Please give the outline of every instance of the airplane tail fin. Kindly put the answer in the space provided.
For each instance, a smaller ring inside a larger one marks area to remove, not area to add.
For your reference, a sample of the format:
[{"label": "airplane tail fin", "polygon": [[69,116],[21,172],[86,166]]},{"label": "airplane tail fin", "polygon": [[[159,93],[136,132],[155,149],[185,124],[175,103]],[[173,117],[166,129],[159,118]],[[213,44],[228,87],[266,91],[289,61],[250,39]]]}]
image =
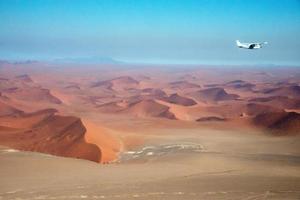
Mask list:
[{"label": "airplane tail fin", "polygon": [[239,40],[236,40],[237,47],[238,46],[242,45],[241,44]]}]

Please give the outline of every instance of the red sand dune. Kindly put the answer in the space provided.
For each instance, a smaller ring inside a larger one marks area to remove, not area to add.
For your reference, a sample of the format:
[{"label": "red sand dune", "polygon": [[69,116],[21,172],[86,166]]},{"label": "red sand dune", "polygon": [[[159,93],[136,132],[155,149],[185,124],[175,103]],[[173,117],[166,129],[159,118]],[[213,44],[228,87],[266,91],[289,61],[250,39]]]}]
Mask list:
[{"label": "red sand dune", "polygon": [[198,104],[193,100],[193,99],[181,96],[176,93],[175,94],[171,94],[170,96],[162,98],[161,100],[171,103],[185,106],[190,106]]},{"label": "red sand dune", "polygon": [[21,111],[21,113],[17,113],[9,115],[3,116],[2,117],[0,121],[0,125],[13,128],[22,129],[29,129],[33,127],[38,125],[38,124],[54,114],[55,113],[58,111],[54,109],[43,109],[45,110],[40,110],[36,112],[30,113],[25,113]]},{"label": "red sand dune", "polygon": [[17,116],[23,113],[22,111],[15,108],[4,103],[0,101],[0,117],[7,116]]},{"label": "red sand dune", "polygon": [[169,107],[164,105],[160,104],[153,100],[141,100],[141,101],[131,104],[128,108],[123,111],[124,112],[132,114],[139,117],[160,117],[170,119],[175,119],[175,118],[174,114],[169,111]]},{"label": "red sand dune", "polygon": [[162,99],[167,98],[167,94],[163,91],[159,89],[149,88],[147,88],[140,91],[142,92],[138,95],[136,95],[128,97],[124,97],[122,100],[114,101],[106,103],[96,106],[98,111],[105,112],[118,112],[126,109],[133,105],[142,101],[148,101],[146,100],[153,101],[156,99]]},{"label": "red sand dune", "polygon": [[163,90],[155,88],[146,88],[142,90],[141,91],[141,95],[149,95],[155,97],[163,97],[168,95],[163,91]]},{"label": "red sand dune", "polygon": [[4,92],[9,98],[21,100],[26,101],[32,101],[47,102],[57,104],[61,104],[62,102],[56,97],[52,95],[48,89],[44,89],[39,87],[34,87],[30,88],[15,88],[12,90],[7,90]]},{"label": "red sand dune", "polygon": [[193,91],[190,95],[196,99],[196,100],[200,101],[209,102],[213,102],[230,100],[234,100],[238,98],[239,96],[235,94],[229,94],[222,88],[216,87],[218,88],[212,88],[201,90],[194,92]]},{"label": "red sand dune", "polygon": [[150,100],[161,99],[167,97],[167,94],[163,90],[154,88],[144,88],[146,89],[138,90],[137,94],[134,95],[129,97],[125,97],[124,100],[125,101],[129,103],[127,104],[131,104],[142,100]]},{"label": "red sand dune", "polygon": [[208,106],[204,109],[211,114],[209,116],[213,115],[214,116],[219,116],[223,118],[240,118],[243,114],[244,111],[245,113],[245,104],[241,102],[237,102],[233,104],[231,101],[229,104],[224,104],[220,105],[216,104],[212,106]]},{"label": "red sand dune", "polygon": [[254,103],[250,103],[238,102],[231,102],[227,104],[208,106],[205,110],[215,114],[224,118],[232,118],[249,117],[253,117],[259,114],[270,112],[280,112],[284,110],[278,108],[266,105]]},{"label": "red sand dune", "polygon": [[114,133],[113,135],[113,131],[98,124],[93,123],[87,120],[83,120],[83,123],[87,130],[86,134],[85,135],[85,140],[89,143],[97,145],[98,148],[101,149],[101,163],[105,163],[113,161],[117,159],[122,147],[122,142]]},{"label": "red sand dune", "polygon": [[95,83],[92,84],[91,87],[92,88],[100,87],[111,90],[115,90],[128,89],[135,88],[138,86],[139,82],[136,80],[128,76],[123,76],[112,79],[103,81],[99,81]]},{"label": "red sand dune", "polygon": [[10,101],[10,100],[7,96],[3,95],[0,91],[0,101],[7,102],[5,101]]},{"label": "red sand dune", "polygon": [[169,111],[173,114],[174,114],[176,119],[186,121],[194,121],[200,117],[202,116],[206,116],[210,114],[213,115],[213,113],[206,112],[205,109],[207,107],[206,104],[199,104],[192,106],[185,106],[177,104],[167,102],[163,100],[156,100],[158,103],[166,106],[169,107]]},{"label": "red sand dune", "polygon": [[106,89],[112,89],[113,84],[109,81],[98,81],[100,82],[93,83],[91,86],[91,88],[100,87],[102,87]]},{"label": "red sand dune", "polygon": [[48,109],[33,113],[24,113],[19,116],[8,116],[0,118],[1,123],[1,127],[6,127],[13,130],[9,131],[2,129],[0,131],[0,144],[6,146],[20,150],[41,152],[61,156],[85,159],[97,162],[101,162],[101,151],[96,145],[87,143],[84,138],[86,130],[79,118],[68,116],[60,116],[55,114],[56,110],[52,109]]},{"label": "red sand dune", "polygon": [[124,109],[126,107],[122,106],[121,105],[119,102],[108,102],[110,103],[106,103],[96,106],[97,110],[98,110],[105,113],[105,112],[110,113],[115,113],[120,111]]},{"label": "red sand dune", "polygon": [[[103,103],[103,98],[107,98],[106,97],[98,96],[85,96],[87,97],[82,97],[82,98],[86,103],[96,105]],[[114,97],[113,95],[110,97]]]},{"label": "red sand dune", "polygon": [[254,103],[253,103],[250,103],[246,104],[243,110],[243,114],[244,113],[249,116],[255,116],[259,114],[273,112],[282,112],[283,110],[276,107],[260,104]]},{"label": "red sand dune", "polygon": [[29,82],[33,82],[33,81],[29,75],[25,74],[21,75],[19,75],[14,78],[17,79],[17,80],[29,83]]},{"label": "red sand dune", "polygon": [[173,82],[169,83],[170,88],[175,89],[183,90],[193,88],[201,88],[200,85],[188,82],[189,81],[175,81],[177,82]]},{"label": "red sand dune", "polygon": [[51,94],[50,90],[42,88],[37,84],[33,82],[31,78],[27,75],[20,75],[12,79],[2,80],[0,86],[0,92],[2,93],[9,98],[17,100],[20,100],[30,102],[44,102],[48,103],[61,104],[62,102],[56,97]]},{"label": "red sand dune", "polygon": [[249,90],[251,91],[255,86],[255,84],[249,83],[245,81],[241,80],[234,80],[236,81],[231,81],[226,83],[225,86],[233,89],[240,90],[244,90],[249,91]]},{"label": "red sand dune", "polygon": [[300,114],[293,112],[270,112],[268,113],[260,114],[253,119],[254,124],[262,127],[267,128],[272,131],[273,134],[286,135],[291,135],[300,134]]},{"label": "red sand dune", "polygon": [[300,98],[300,86],[296,85],[291,85],[293,86],[286,86],[274,88],[264,90],[263,93],[268,95],[277,96],[287,96],[293,98]]},{"label": "red sand dune", "polygon": [[167,97],[167,95],[164,91],[160,89],[151,88],[147,88],[145,89],[139,90],[139,94],[127,97],[123,97],[122,100],[119,100],[106,103],[97,106],[98,110],[107,111],[119,111],[123,109],[127,108],[131,105],[139,102],[143,100],[149,100],[162,99],[166,97]]},{"label": "red sand dune", "polygon": [[285,109],[300,109],[300,99],[294,99],[284,96],[272,96],[268,97],[263,97],[255,98],[248,100],[251,102],[257,102],[269,105],[271,105],[278,108]]}]

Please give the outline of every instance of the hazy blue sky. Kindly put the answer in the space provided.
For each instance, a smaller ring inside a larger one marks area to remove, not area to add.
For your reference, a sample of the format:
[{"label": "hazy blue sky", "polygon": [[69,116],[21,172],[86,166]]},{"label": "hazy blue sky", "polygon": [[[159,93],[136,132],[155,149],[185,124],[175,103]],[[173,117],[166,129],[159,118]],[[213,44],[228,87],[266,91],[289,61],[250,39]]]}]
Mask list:
[{"label": "hazy blue sky", "polygon": [[[282,64],[300,64],[300,0],[294,0],[96,0],[4,0],[0,0],[0,59],[50,59],[68,57],[105,56],[126,61],[138,62],[189,63],[221,63],[225,64],[236,63],[242,63],[257,64],[261,63]],[[268,41],[269,45],[259,50],[246,50],[235,48],[235,39],[243,41]]]}]

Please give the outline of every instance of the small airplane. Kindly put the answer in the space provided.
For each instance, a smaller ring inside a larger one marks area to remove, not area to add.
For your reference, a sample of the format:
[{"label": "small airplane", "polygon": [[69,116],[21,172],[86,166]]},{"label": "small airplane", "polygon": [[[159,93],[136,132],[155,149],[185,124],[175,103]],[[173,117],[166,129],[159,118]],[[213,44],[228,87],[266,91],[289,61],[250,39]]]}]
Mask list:
[{"label": "small airplane", "polygon": [[236,40],[236,44],[239,48],[252,49],[256,49],[263,48],[261,47],[265,44],[269,44],[267,42],[259,43],[242,43],[238,40]]}]

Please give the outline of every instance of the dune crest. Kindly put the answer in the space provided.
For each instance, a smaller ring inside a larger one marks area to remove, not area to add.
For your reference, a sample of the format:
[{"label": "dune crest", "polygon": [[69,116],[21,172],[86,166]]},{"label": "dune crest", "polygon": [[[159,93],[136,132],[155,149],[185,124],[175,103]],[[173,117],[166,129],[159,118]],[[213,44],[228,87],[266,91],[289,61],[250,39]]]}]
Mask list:
[{"label": "dune crest", "polygon": [[136,80],[129,76],[122,76],[112,79],[103,81],[99,81],[92,84],[91,87],[92,88],[99,88],[97,87],[104,88],[110,90],[117,90],[115,91],[123,90],[127,90],[132,88],[136,88],[138,85],[139,83],[140,82]]},{"label": "dune crest", "polygon": [[202,87],[201,86],[197,84],[186,81],[177,81],[169,83],[169,85],[172,89],[185,90],[185,89],[198,88],[198,89]]},{"label": "dune crest", "polygon": [[111,162],[117,159],[123,145],[121,140],[115,135],[114,135],[112,130],[102,127],[91,122],[87,120],[83,120],[84,127],[86,128],[85,140],[89,143],[96,145],[100,149],[102,154],[100,162],[102,163],[106,163]]},{"label": "dune crest", "polygon": [[292,85],[290,86],[286,86],[273,88],[264,90],[263,93],[268,95],[277,96],[287,96],[293,98],[300,98],[300,86],[296,85]]},{"label": "dune crest", "polygon": [[24,101],[25,102],[30,103],[34,101],[35,102],[40,103],[61,104],[62,102],[58,98],[53,95],[49,89],[46,89],[37,84],[38,83],[33,82],[29,75],[25,74],[27,75],[19,75],[13,78],[0,80],[0,92],[7,97],[12,100]]},{"label": "dune crest", "polygon": [[[51,109],[47,109],[32,113],[23,113],[16,109],[13,114],[9,113],[0,118],[0,126],[2,127],[0,130],[0,145],[2,145],[21,150],[40,152],[60,156],[78,158],[99,162],[101,161],[101,150],[95,145],[87,143],[84,137],[86,129],[79,118],[71,116],[62,116],[55,114],[57,110]],[[16,113],[20,115],[16,116]]]},{"label": "dune crest", "polygon": [[232,94],[228,94],[223,88],[217,87],[215,88],[210,88],[201,90],[191,93],[191,96],[195,98],[196,100],[206,102],[216,102],[221,101],[234,100],[238,98],[239,96],[240,95]]},{"label": "dune crest", "polygon": [[256,116],[253,120],[254,124],[270,130],[272,134],[279,135],[299,135],[300,133],[300,115],[299,113],[291,112],[267,112],[269,113],[264,113]]},{"label": "dune crest", "polygon": [[129,113],[134,115],[138,117],[158,117],[170,119],[176,119],[175,115],[169,111],[169,107],[156,102],[157,101],[151,100],[142,100],[132,104],[126,109],[123,112]]},{"label": "dune crest", "polygon": [[179,94],[175,93],[167,97],[161,99],[163,100],[170,103],[186,106],[192,106],[197,104],[198,103],[193,100],[193,99],[178,95]]}]

